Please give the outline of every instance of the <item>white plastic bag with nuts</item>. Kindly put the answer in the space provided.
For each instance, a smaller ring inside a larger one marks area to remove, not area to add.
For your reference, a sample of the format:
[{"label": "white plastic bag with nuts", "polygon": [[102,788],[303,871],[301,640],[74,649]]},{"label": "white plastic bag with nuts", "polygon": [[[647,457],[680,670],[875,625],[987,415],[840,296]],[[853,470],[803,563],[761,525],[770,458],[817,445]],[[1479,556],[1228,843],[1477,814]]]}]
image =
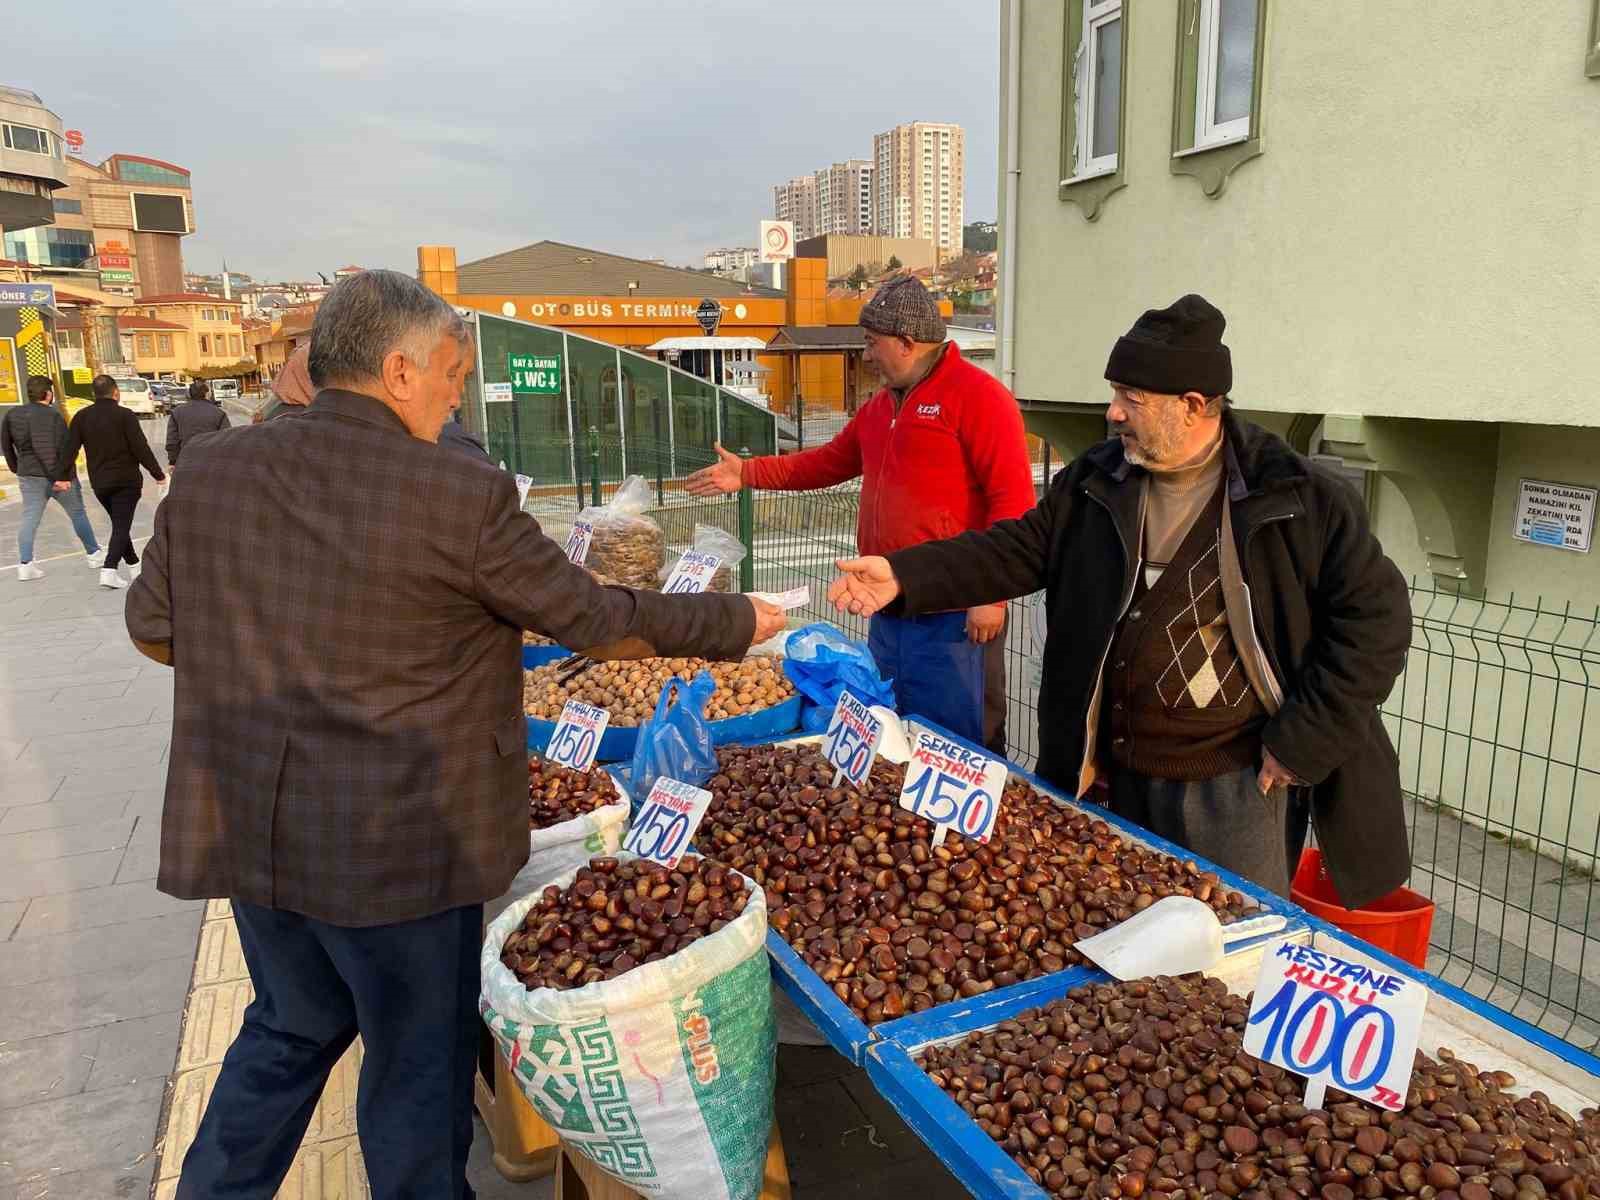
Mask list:
[{"label": "white plastic bag with nuts", "polygon": [[665,537],[659,526],[644,514],[654,502],[650,486],[641,475],[632,475],[626,478],[608,502],[600,506],[585,508],[578,517],[592,525],[593,535],[584,563],[592,572],[608,576],[616,583],[633,588],[658,589],[660,585],[659,573],[665,561]]},{"label": "white plastic bag with nuts", "polygon": [[614,773],[611,779],[619,794],[616,801],[549,827],[530,829],[530,854],[527,862],[517,874],[509,890],[510,894],[519,897],[541,888],[555,876],[576,870],[594,856],[613,853],[619,849],[628,830],[631,804],[629,793]]},{"label": "white plastic bag with nuts", "polygon": [[[482,951],[480,1011],[527,1100],[568,1146],[587,1154],[599,1167],[638,1192],[665,1200],[752,1200],[760,1194],[773,1112],[775,1038],[766,947],[766,906],[761,887],[750,885],[744,911],[727,925],[664,959],[639,965],[619,977],[566,991],[527,988],[501,961],[502,948],[540,898],[537,893],[518,899],[489,926]],[[540,882],[565,888],[578,873],[576,867]]]}]

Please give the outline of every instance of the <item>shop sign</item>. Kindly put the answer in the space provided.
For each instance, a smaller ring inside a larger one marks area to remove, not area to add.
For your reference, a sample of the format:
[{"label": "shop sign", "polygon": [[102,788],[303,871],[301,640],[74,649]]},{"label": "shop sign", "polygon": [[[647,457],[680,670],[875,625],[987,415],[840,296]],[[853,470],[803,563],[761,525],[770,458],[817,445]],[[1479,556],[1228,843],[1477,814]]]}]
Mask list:
[{"label": "shop sign", "polygon": [[791,221],[765,220],[760,222],[759,234],[760,262],[765,263],[783,262],[794,256],[794,227]]},{"label": "shop sign", "polygon": [[942,735],[920,728],[916,736],[898,805],[935,824],[934,847],[942,844],[948,831],[953,829],[964,837],[980,842],[988,842],[998,811],[998,805],[1007,776],[1006,764]]},{"label": "shop sign", "polygon": [[675,780],[663,777],[656,781],[644,805],[631,826],[623,848],[632,853],[670,868],[676,867],[707,810],[712,798],[709,791]]},{"label": "shop sign", "polygon": [[884,723],[866,706],[846,690],[842,689],[823,743],[824,758],[836,768],[832,786],[837,787],[843,777],[859,790],[866,782],[884,733]]},{"label": "shop sign", "polygon": [[707,337],[714,337],[721,322],[723,312],[721,304],[712,298],[706,298],[701,300],[695,311],[695,318]]},{"label": "shop sign", "polygon": [[84,134],[80,130],[74,129],[69,129],[64,131],[63,139],[66,144],[67,152],[80,158],[84,150],[85,142]]},{"label": "shop sign", "polygon": [[86,351],[80,347],[58,347],[58,361],[61,368],[65,370],[74,370],[86,367]]},{"label": "shop sign", "polygon": [[512,384],[508,382],[487,382],[482,385],[484,403],[509,402],[513,400]]},{"label": "shop sign", "polygon": [[125,269],[131,268],[131,257],[125,253],[102,251],[97,257],[100,268]]},{"label": "shop sign", "polygon": [[609,723],[610,713],[607,709],[570,699],[564,706],[558,723],[544,752],[546,760],[582,773],[588,771],[593,764],[598,752],[599,743]]},{"label": "shop sign", "polygon": [[[513,317],[518,315],[519,302],[528,320],[562,326],[624,322],[652,322],[677,323],[696,319],[700,302],[690,299],[622,300],[608,297],[567,296],[563,297],[545,297],[529,300],[506,299],[498,306],[503,315]],[[751,317],[751,311],[745,302],[740,301],[732,304],[725,315],[739,322]],[[781,300],[773,298],[763,301],[769,306],[767,320],[781,324]]]},{"label": "shop sign", "polygon": [[512,394],[517,395],[558,395],[562,390],[561,359],[559,355],[545,356],[527,354],[509,353],[508,358],[508,372],[510,376]]},{"label": "shop sign", "polygon": [[1591,550],[1597,489],[1523,478],[1520,482],[1513,535],[1517,540],[1583,553]]},{"label": "shop sign", "polygon": [[10,338],[0,338],[0,405],[19,404],[22,399],[15,353],[14,341]]},{"label": "shop sign", "polygon": [[92,383],[93,373],[89,368],[85,367],[72,368],[72,379],[75,384],[88,384]]},{"label": "shop sign", "polygon": [[102,283],[129,284],[135,280],[132,270],[112,269],[101,269],[100,276]]},{"label": "shop sign", "polygon": [[107,252],[118,253],[126,255],[132,253],[127,245],[116,239],[110,239],[101,244],[101,250]]},{"label": "shop sign", "polygon": [[719,556],[702,551],[688,550],[680,558],[662,589],[664,594],[692,594],[706,591],[722,561]]},{"label": "shop sign", "polygon": [[0,307],[54,307],[55,303],[54,285],[31,283],[0,284]]},{"label": "shop sign", "polygon": [[1305,1108],[1321,1109],[1327,1086],[1389,1111],[1400,1112],[1404,1107],[1427,998],[1425,986],[1352,950],[1341,948],[1339,954],[1281,941],[1265,953],[1243,1038],[1244,1052],[1307,1078]]}]

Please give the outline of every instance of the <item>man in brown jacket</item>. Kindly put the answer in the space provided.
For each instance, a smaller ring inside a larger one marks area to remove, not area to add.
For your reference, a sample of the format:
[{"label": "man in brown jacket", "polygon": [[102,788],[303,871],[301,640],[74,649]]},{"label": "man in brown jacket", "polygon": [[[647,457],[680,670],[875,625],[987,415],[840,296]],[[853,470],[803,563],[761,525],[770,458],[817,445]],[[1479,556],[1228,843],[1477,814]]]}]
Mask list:
[{"label": "man in brown jacket", "polygon": [[410,278],[371,270],[338,284],[320,306],[312,336],[311,377],[321,389],[304,417],[221,431],[187,449],[126,608],[127,629],[141,650],[175,667],[175,714],[157,886],[178,898],[230,897],[255,992],[184,1167],[179,1197],[273,1197],[288,1170],[329,1071],[358,1033],[365,1049],[357,1117],[374,1197],[465,1197],[483,902],[505,891],[528,853],[525,725],[522,711],[521,630],[531,628],[599,657],[691,654],[732,658],[782,627],[782,612],[739,595],[664,596],[599,586],[521,513],[509,474],[432,445],[459,400],[467,330],[453,310]]}]

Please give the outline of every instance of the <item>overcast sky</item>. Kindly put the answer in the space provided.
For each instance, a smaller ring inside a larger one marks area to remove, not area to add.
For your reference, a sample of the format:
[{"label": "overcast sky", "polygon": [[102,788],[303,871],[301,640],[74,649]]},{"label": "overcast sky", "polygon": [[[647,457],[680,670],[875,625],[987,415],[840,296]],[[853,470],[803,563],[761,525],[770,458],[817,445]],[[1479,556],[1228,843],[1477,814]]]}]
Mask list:
[{"label": "overcast sky", "polygon": [[85,138],[85,156],[95,163],[118,151],[173,161],[192,170],[197,231],[183,242],[187,269],[215,272],[223,261],[258,278],[310,277],[348,263],[414,272],[417,244],[454,244],[463,262],[545,238],[688,264],[716,245],[754,245],[758,219],[771,216],[773,183],[849,157],[871,158],[872,135],[909,120],[954,121],[966,129],[966,219],[995,218],[998,93],[998,5],[991,0],[815,0],[784,6],[752,0],[463,0],[458,5],[392,0],[273,0],[269,3],[83,0],[68,19],[31,22],[27,53],[10,55],[0,81],[30,88]]}]

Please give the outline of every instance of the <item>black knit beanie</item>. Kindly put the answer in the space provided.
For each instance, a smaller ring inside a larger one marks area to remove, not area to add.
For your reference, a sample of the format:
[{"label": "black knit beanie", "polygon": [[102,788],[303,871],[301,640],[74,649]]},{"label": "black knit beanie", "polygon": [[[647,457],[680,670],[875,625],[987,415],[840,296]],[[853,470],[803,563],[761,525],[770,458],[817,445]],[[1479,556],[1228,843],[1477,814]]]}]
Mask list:
[{"label": "black knit beanie", "polygon": [[1200,295],[1187,294],[1165,309],[1148,309],[1113,347],[1105,372],[1106,380],[1143,391],[1177,396],[1192,391],[1208,397],[1228,394],[1232,384],[1231,356],[1228,347],[1220,341],[1227,321],[1223,314]]}]

